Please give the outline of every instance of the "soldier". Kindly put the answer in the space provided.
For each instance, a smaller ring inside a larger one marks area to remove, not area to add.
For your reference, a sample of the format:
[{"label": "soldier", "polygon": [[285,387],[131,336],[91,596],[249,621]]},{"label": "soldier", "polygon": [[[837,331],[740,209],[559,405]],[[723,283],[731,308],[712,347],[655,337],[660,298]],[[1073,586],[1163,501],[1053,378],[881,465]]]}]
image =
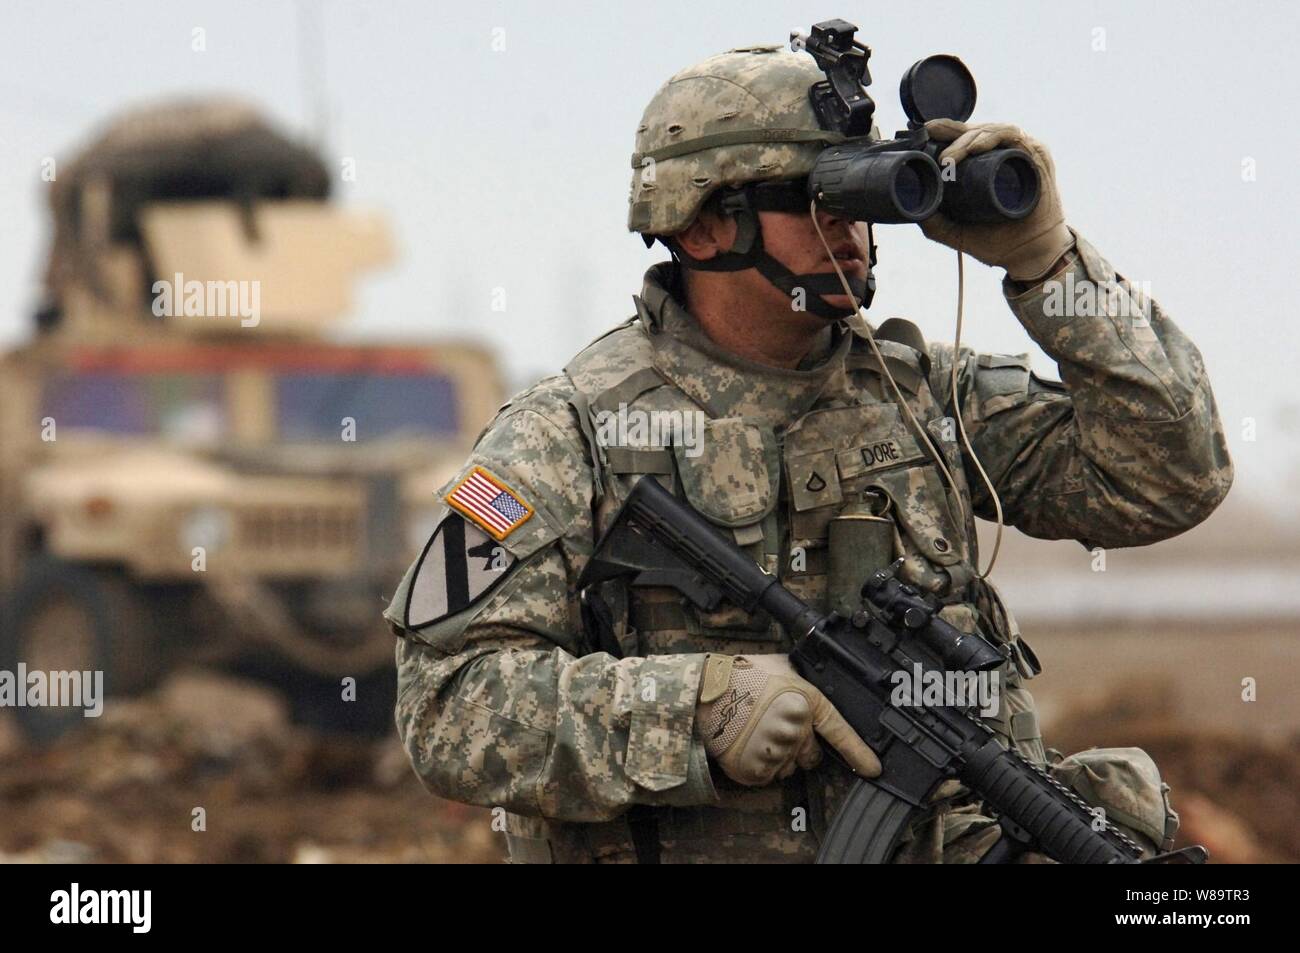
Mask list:
[{"label": "soldier", "polygon": [[[850,501],[877,500],[905,578],[943,603],[943,618],[1009,646],[997,711],[986,720],[1007,744],[1052,769],[1151,850],[1169,845],[1177,822],[1153,763],[1139,749],[1094,750],[1067,760],[1044,747],[1027,681],[1040,667],[993,585],[979,575],[974,517],[995,518],[995,500],[950,428],[956,407],[1009,522],[1031,535],[1109,547],[1151,544],[1199,524],[1225,496],[1233,473],[1200,353],[1154,302],[1143,300],[1089,243],[1066,226],[1047,150],[1012,125],[928,124],[954,161],[999,145],[1017,145],[1033,155],[1043,182],[1037,210],[1020,223],[962,227],[936,216],[922,226],[929,237],[1006,271],[1005,299],[1032,338],[1058,363],[1063,383],[1038,379],[1023,356],[958,353],[943,345],[926,343],[914,325],[894,320],[877,330],[877,352],[834,267],[861,299],[871,268],[867,226],[760,198],[754,183],[799,183],[828,141],[809,104],[808,88],[822,78],[811,58],[768,47],[733,50],[678,73],[655,94],[637,131],[629,229],[664,242],[675,260],[650,268],[633,317],[588,345],[565,368],[509,401],[484,431],[464,469],[443,488],[439,528],[385,612],[399,636],[397,726],[418,776],[435,795],[506,810],[509,851],[514,862],[811,861],[854,776],[878,773],[878,759],[786,660],[790,637],[768,618],[729,606],[701,613],[670,589],[606,584],[600,626],[574,590],[588,556],[637,479],[660,479],[807,601],[827,605],[828,524]],[[956,781],[944,783],[910,826],[894,859],[903,862],[976,861],[999,837],[997,825]],[[1051,316],[1049,280],[1109,288],[1089,315]],[[824,758],[820,738],[841,755]]]}]

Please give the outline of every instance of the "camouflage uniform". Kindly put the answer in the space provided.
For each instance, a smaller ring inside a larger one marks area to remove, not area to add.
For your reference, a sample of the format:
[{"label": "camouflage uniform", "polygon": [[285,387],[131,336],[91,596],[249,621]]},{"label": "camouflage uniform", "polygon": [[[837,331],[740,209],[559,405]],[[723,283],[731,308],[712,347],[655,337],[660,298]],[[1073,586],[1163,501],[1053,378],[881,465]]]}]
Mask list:
[{"label": "camouflage uniform", "polygon": [[[612,587],[614,645],[599,645],[585,632],[574,585],[595,544],[637,478],[657,478],[719,526],[803,599],[825,606],[827,525],[842,504],[869,488],[889,496],[906,577],[945,602],[944,618],[1012,646],[998,712],[987,721],[1030,759],[1047,760],[1032,698],[1023,685],[1039,668],[993,585],[978,579],[974,520],[959,526],[954,496],[896,404],[874,355],[860,332],[829,325],[818,348],[794,371],[753,364],[717,348],[675,298],[672,265],[650,269],[634,317],[590,344],[558,375],[545,379],[504,406],[484,432],[463,472],[440,492],[445,499],[473,472],[487,473],[529,510],[499,541],[512,562],[500,581],[469,606],[419,630],[401,631],[414,565],[385,614],[400,632],[397,724],[416,772],[431,792],[454,800],[506,808],[513,859],[609,862],[635,860],[633,825],[651,824],[663,862],[811,860],[851,776],[833,760],[764,788],[743,788],[711,769],[693,725],[704,653],[787,652],[791,641],[769,618],[729,607],[703,614],[668,589]],[[1118,305],[1137,292],[1081,237],[1054,278],[1107,287],[1094,316],[1053,317],[1044,285],[1004,287],[1009,305],[1036,342],[1059,364],[1063,384],[1032,375],[1026,355],[959,354],[959,402],[970,440],[1000,494],[1007,522],[1036,537],[1077,539],[1089,546],[1133,546],[1162,540],[1196,525],[1212,511],[1230,486],[1232,470],[1209,384],[1197,349],[1154,302],[1145,301],[1145,319]],[[913,329],[878,343],[906,401],[947,460],[968,514],[993,519],[992,501],[952,434],[951,347],[927,345]],[[1095,751],[1054,768],[1093,796],[1119,777],[1111,817],[1153,842],[1167,841],[1175,823],[1149,759]],[[964,790],[950,781],[936,792],[932,811],[913,825],[899,861],[974,861],[997,835]],[[596,422],[620,410],[704,413],[699,454],[681,440],[658,446],[629,429],[617,444]],[[884,459],[862,450],[888,446]]]}]

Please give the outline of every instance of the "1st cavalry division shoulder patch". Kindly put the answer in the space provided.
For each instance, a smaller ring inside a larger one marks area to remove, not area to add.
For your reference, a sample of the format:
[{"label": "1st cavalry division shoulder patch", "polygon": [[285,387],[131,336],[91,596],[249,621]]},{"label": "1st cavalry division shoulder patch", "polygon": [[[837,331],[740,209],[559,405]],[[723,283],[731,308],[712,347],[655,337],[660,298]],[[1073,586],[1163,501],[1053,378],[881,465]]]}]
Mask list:
[{"label": "1st cavalry division shoulder patch", "polygon": [[500,542],[533,515],[534,509],[504,483],[481,466],[474,466],[443,499],[454,510],[441,521],[421,555],[408,589],[405,610],[405,628],[418,630],[464,610],[491,591],[505,576],[516,558]]},{"label": "1st cavalry division shoulder patch", "polygon": [[506,576],[515,559],[499,542],[492,539],[474,524],[454,513],[449,513],[441,522],[423,551],[408,590],[405,611],[405,629],[419,630],[465,609],[487,594]]},{"label": "1st cavalry division shoulder patch", "polygon": [[534,509],[501,481],[481,466],[476,466],[445,496],[444,501],[497,540],[502,540],[532,516]]}]

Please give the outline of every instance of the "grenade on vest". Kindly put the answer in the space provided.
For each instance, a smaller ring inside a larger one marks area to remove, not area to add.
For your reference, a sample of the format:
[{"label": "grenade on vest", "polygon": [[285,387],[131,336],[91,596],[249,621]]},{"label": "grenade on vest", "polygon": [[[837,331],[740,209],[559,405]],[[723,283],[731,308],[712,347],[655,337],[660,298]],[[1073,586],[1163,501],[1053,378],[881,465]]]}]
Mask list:
[{"label": "grenade on vest", "polygon": [[828,524],[828,608],[848,619],[861,608],[863,581],[876,571],[889,565],[894,559],[894,522],[888,514],[888,499],[868,491],[861,499],[848,502]]},{"label": "grenade on vest", "polygon": [[823,209],[852,220],[886,224],[919,222],[939,211],[956,222],[993,223],[1025,219],[1037,205],[1040,189],[1038,170],[1027,153],[1017,148],[997,148],[962,161],[951,173],[941,172],[936,160],[948,144],[931,141],[923,124],[939,117],[965,122],[975,109],[976,85],[967,67],[956,56],[938,55],[919,60],[906,73],[900,85],[900,97],[909,121],[907,130],[886,141],[870,138],[875,105],[864,87],[872,82],[866,65],[871,49],[853,39],[857,26],[839,19],[813,25],[810,35],[792,34],[791,49],[810,52],[828,79],[811,87],[810,98],[822,128],[842,133],[849,141],[822,151],[807,179],[807,192]]}]

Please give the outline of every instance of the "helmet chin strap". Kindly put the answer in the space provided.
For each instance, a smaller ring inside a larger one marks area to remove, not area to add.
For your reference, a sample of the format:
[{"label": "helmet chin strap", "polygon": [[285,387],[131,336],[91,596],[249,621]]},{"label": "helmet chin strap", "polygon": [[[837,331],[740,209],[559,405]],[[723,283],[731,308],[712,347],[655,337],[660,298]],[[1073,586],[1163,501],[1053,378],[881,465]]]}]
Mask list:
[{"label": "helmet chin strap", "polygon": [[[765,183],[736,189],[723,196],[720,209],[737,221],[737,235],[732,249],[708,259],[698,259],[688,254],[672,236],[659,238],[685,267],[701,271],[738,271],[752,268],[793,300],[802,291],[805,310],[821,318],[838,321],[869,307],[875,291],[875,278],[870,269],[866,278],[845,278],[855,303],[848,306],[831,305],[827,296],[844,296],[844,285],[835,273],[797,275],[764,249],[758,210],[806,212],[807,208],[802,187],[793,187],[788,183]],[[869,256],[871,267],[876,263],[875,244],[871,235]]]}]

